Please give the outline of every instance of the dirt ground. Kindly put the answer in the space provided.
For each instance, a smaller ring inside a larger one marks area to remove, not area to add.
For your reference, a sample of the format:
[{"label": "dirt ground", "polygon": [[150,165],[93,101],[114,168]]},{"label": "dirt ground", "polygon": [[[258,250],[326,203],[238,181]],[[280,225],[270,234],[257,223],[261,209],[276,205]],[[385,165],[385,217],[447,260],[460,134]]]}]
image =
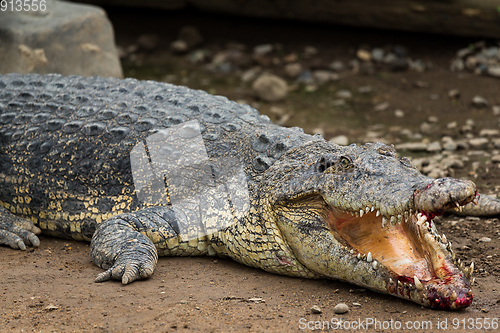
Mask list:
[{"label": "dirt ground", "polygon": [[[286,332],[320,330],[382,331],[469,332],[481,331],[488,327],[492,332],[500,316],[500,227],[498,218],[464,218],[447,216],[437,219],[437,227],[453,243],[453,249],[465,264],[475,263],[474,302],[468,309],[455,312],[429,310],[412,303],[336,281],[300,279],[274,275],[227,260],[204,257],[184,258],[160,258],[153,278],[123,286],[119,282],[93,283],[95,276],[102,271],[90,261],[89,244],[41,236],[41,247],[24,252],[0,246],[0,275],[1,287],[0,332]],[[434,36],[358,30],[342,28],[224,18],[190,13],[171,14],[145,11],[110,11],[109,15],[115,26],[118,44],[126,48],[142,33],[158,32],[164,45],[169,45],[182,25],[196,23],[205,38],[205,47],[215,51],[230,40],[252,46],[269,42],[280,42],[289,50],[298,50],[308,45],[316,46],[323,61],[338,59],[347,62],[362,43],[374,46],[398,43],[408,48],[411,55],[434,64],[433,69],[422,73],[379,71],[372,75],[350,75],[310,93],[293,92],[285,101],[271,104],[255,100],[249,87],[239,82],[237,76],[214,74],[189,64],[184,57],[172,56],[165,47],[124,62],[127,76],[159,79],[167,74],[189,72],[184,83],[191,87],[202,88],[201,79],[211,78],[210,89],[233,99],[244,99],[272,117],[277,117],[270,109],[275,106],[294,112],[287,125],[304,127],[307,132],[322,126],[326,138],[341,134],[347,135],[351,142],[363,143],[366,130],[379,130],[384,139],[397,143],[405,140],[397,131],[404,127],[418,133],[420,124],[431,116],[437,117],[433,132],[428,134],[429,140],[438,139],[445,134],[460,138],[462,133],[450,133],[446,123],[454,120],[462,127],[467,119],[475,120],[474,135],[483,128],[498,129],[500,116],[494,116],[490,108],[476,109],[469,104],[474,95],[481,95],[493,105],[500,105],[500,80],[467,73],[460,74],[449,72],[449,62],[458,49],[468,45],[471,40]],[[493,194],[500,191],[500,168],[468,150],[458,151],[471,157],[463,168],[455,170],[455,176],[475,179],[481,192]],[[349,89],[355,93],[347,108],[331,108],[331,94],[339,89]],[[347,303],[350,312],[342,315],[334,314],[333,307],[339,303]],[[388,100],[390,110],[374,113],[373,104]],[[447,94],[450,89],[460,89],[460,101],[450,101]],[[356,93],[357,88],[368,85],[374,88],[368,97]],[[405,110],[405,118],[394,118],[394,109]],[[312,314],[313,305],[321,307],[322,314]],[[426,87],[414,86],[416,81],[429,83]],[[491,238],[490,242],[478,241],[485,236]],[[442,96],[437,99],[428,97],[432,94]]]}]

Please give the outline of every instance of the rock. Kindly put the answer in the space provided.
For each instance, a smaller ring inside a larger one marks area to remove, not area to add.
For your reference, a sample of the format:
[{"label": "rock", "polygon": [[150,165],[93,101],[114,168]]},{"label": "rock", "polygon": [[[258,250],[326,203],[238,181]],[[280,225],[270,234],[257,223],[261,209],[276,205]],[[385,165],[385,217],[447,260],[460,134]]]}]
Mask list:
[{"label": "rock", "polygon": [[486,242],[491,242],[491,238],[487,237],[483,237],[479,239],[479,242],[483,242],[488,243]]},{"label": "rock", "polygon": [[362,86],[358,88],[358,92],[362,94],[367,94],[373,92],[373,88],[370,86]]},{"label": "rock", "polygon": [[500,154],[496,154],[498,155],[494,155],[491,157],[491,161],[494,163],[500,163]]},{"label": "rock", "polygon": [[376,105],[375,104],[374,110],[377,111],[383,111],[385,110],[390,106],[388,102],[387,101],[385,102],[380,103]]},{"label": "rock", "polygon": [[475,124],[474,120],[469,118],[469,119],[466,120],[466,125],[473,127],[475,126]]},{"label": "rock", "polygon": [[210,51],[202,49],[197,49],[199,50],[195,50],[189,53],[188,57],[188,61],[191,63],[196,64],[204,63],[205,62],[209,59],[210,55]]},{"label": "rock", "polygon": [[421,60],[420,59],[414,60],[409,59],[408,62],[409,69],[416,72],[421,73],[425,71],[426,67],[425,63]]},{"label": "rock", "polygon": [[403,118],[405,115],[404,111],[403,111],[399,109],[398,109],[394,111],[394,114],[396,118]]},{"label": "rock", "polygon": [[287,63],[284,68],[285,74],[289,77],[294,78],[298,76],[303,70],[302,65],[299,63]]},{"label": "rock", "polygon": [[411,143],[407,143],[397,144],[396,147],[397,150],[405,150],[417,152],[427,151],[427,144],[423,142],[409,142]]},{"label": "rock", "polygon": [[379,48],[374,48],[371,53],[371,56],[374,61],[378,62],[382,62],[384,58],[385,53],[383,49]]},{"label": "rock", "polygon": [[260,99],[271,102],[277,101],[281,100],[285,98],[288,92],[288,86],[286,81],[277,76],[270,74],[263,74],[254,81],[252,87],[253,90]]},{"label": "rock", "polygon": [[157,48],[158,46],[159,41],[159,37],[155,34],[143,34],[138,37],[137,41],[137,45],[142,49],[147,51],[151,51]]},{"label": "rock", "polygon": [[331,62],[328,67],[332,70],[336,71],[337,72],[341,72],[345,70],[345,66],[343,62],[338,60]]},{"label": "rock", "polygon": [[448,97],[452,99],[458,99],[460,96],[460,91],[457,89],[450,89],[448,93]]},{"label": "rock", "polygon": [[349,307],[344,303],[338,303],[334,308],[334,312],[337,314],[343,314],[348,312],[349,311]]},{"label": "rock", "polygon": [[469,55],[473,53],[473,50],[470,48],[464,48],[457,51],[456,56],[460,58],[464,58]]},{"label": "rock", "polygon": [[484,107],[485,107],[489,104],[487,100],[484,98],[478,95],[477,95],[473,97],[472,101],[472,105],[479,108]]},{"label": "rock", "polygon": [[431,94],[430,96],[429,94],[429,98],[432,100],[438,100],[440,99],[440,95],[438,94]]},{"label": "rock", "polygon": [[304,49],[304,56],[305,58],[309,58],[317,54],[318,52],[317,48],[316,48],[312,46],[306,46]]},{"label": "rock", "polygon": [[432,170],[426,175],[432,178],[442,178],[448,176],[448,172],[439,168],[436,168]]},{"label": "rock", "polygon": [[[95,6],[58,1],[47,1],[45,11],[32,11],[0,10],[0,34],[1,38],[0,47],[0,73],[59,73],[65,75],[71,75],[115,77],[122,78],[123,74],[114,41],[113,28],[103,9]],[[27,1],[28,6],[32,3]]]},{"label": "rock", "polygon": [[496,105],[492,107],[492,109],[493,115],[498,116],[500,115],[500,105]]},{"label": "rock", "polygon": [[414,82],[414,86],[420,88],[427,88],[429,87],[429,83],[425,81],[418,80]]},{"label": "rock", "polygon": [[486,72],[491,76],[500,78],[500,65],[492,65],[487,68]]},{"label": "rock", "polygon": [[356,54],[357,58],[363,61],[367,62],[371,60],[371,56],[372,57],[370,52],[366,50],[362,49],[358,49]]},{"label": "rock", "polygon": [[486,149],[488,145],[489,141],[488,139],[484,138],[473,138],[475,139],[470,139],[468,142],[471,148],[473,149],[477,149],[481,150],[482,149]]},{"label": "rock", "polygon": [[342,90],[338,90],[335,94],[336,97],[344,99],[351,99],[353,97],[352,92],[346,89],[340,89]]},{"label": "rock", "polygon": [[500,148],[500,139],[493,139],[492,142],[494,147],[496,148]]},{"label": "rock", "polygon": [[185,41],[179,40],[175,40],[177,41],[173,41],[170,45],[170,50],[171,48],[172,52],[180,54],[186,53],[189,49],[188,45]]},{"label": "rock", "polygon": [[427,119],[428,122],[431,123],[436,123],[438,122],[438,118],[435,116],[429,116]]},{"label": "rock", "polygon": [[444,169],[452,168],[456,169],[460,169],[464,167],[464,162],[461,160],[460,160],[458,156],[455,155],[451,155],[445,158],[440,162],[440,166]]},{"label": "rock", "polygon": [[339,135],[334,137],[329,140],[331,142],[342,146],[346,146],[349,144],[349,140],[347,136],[343,135]]},{"label": "rock", "polygon": [[321,308],[319,306],[315,305],[314,304],[311,308],[311,313],[316,314],[321,314],[322,312]]},{"label": "rock", "polygon": [[181,28],[179,32],[178,37],[177,39],[183,41],[187,44],[188,48],[191,49],[199,45],[203,42],[203,38],[198,29],[194,26],[192,26],[188,25]]},{"label": "rock", "polygon": [[260,66],[256,66],[256,67],[251,68],[242,73],[241,78],[242,81],[244,82],[248,82],[252,81],[261,73],[262,69]]},{"label": "rock", "polygon": [[500,130],[494,129],[483,129],[479,132],[479,136],[484,137],[495,137],[500,135]]},{"label": "rock", "polygon": [[348,66],[354,73],[358,73],[360,68],[360,64],[358,60],[357,59],[353,59],[348,62]]},{"label": "rock", "polygon": [[431,153],[441,152],[440,151],[442,150],[442,147],[439,141],[435,141],[433,142],[428,144],[426,150]]},{"label": "rock", "polygon": [[453,151],[457,150],[458,146],[456,142],[452,139],[450,137],[450,140],[443,140],[443,142],[442,146],[444,150],[449,151]]},{"label": "rock", "polygon": [[447,127],[449,129],[456,129],[458,125],[456,121],[454,121],[449,123],[448,122]]},{"label": "rock", "polygon": [[253,52],[254,56],[262,56],[266,55],[270,53],[274,50],[274,48],[272,44],[260,44],[262,45],[255,46]]},{"label": "rock", "polygon": [[338,74],[335,73],[331,71],[325,70],[315,70],[312,74],[315,81],[319,84],[323,84],[332,81],[338,80],[339,78]]},{"label": "rock", "polygon": [[431,124],[427,122],[423,122],[420,126],[419,129],[422,134],[431,134],[432,132],[432,126]]},{"label": "rock", "polygon": [[453,60],[450,66],[450,70],[454,72],[460,72],[464,70],[465,66],[463,59],[457,58]]},{"label": "rock", "polygon": [[297,82],[305,84],[312,84],[314,83],[314,79],[310,70],[305,70],[307,71],[303,71],[297,78]]}]

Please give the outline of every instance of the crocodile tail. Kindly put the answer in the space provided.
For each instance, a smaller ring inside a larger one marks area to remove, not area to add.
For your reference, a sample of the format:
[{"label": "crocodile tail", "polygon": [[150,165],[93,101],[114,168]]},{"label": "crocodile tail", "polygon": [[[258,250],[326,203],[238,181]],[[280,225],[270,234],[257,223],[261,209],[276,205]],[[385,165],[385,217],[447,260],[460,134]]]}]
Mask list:
[{"label": "crocodile tail", "polygon": [[451,213],[462,216],[500,216],[500,200],[496,198],[486,195],[481,195],[476,205],[472,202],[464,206],[461,211],[457,210],[450,210],[450,214]]}]

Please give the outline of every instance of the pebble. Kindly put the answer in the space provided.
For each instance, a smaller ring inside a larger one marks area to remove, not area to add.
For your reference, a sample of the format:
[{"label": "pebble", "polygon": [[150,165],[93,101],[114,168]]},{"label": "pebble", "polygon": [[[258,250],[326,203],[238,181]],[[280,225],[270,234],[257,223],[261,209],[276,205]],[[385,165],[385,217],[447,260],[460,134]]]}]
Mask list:
[{"label": "pebble", "polygon": [[336,97],[344,99],[351,99],[353,97],[352,92],[346,89],[340,89],[342,90],[338,90],[335,94]]},{"label": "pebble", "polygon": [[332,81],[338,80],[339,78],[338,74],[335,73],[331,71],[325,70],[315,70],[312,74],[315,81],[319,84],[323,84]]},{"label": "pebble", "polygon": [[356,54],[357,58],[363,61],[367,62],[371,60],[372,56],[370,52],[364,49],[358,49]]},{"label": "pebble", "polygon": [[415,60],[408,59],[408,66],[410,69],[410,70],[421,73],[425,71],[426,67],[426,66],[423,61],[419,59]]},{"label": "pebble", "polygon": [[310,46],[306,46],[304,49],[304,57],[307,58],[311,57],[319,53],[316,47]]},{"label": "pebble", "polygon": [[404,111],[403,111],[399,109],[395,110],[394,113],[395,117],[399,118],[403,118],[405,115]]},{"label": "pebble", "polygon": [[494,163],[500,163],[500,154],[496,154],[498,155],[494,155],[491,157],[491,161]]},{"label": "pebble", "polygon": [[307,71],[303,71],[297,78],[297,80],[299,83],[308,84],[313,84],[314,82],[314,78],[313,80],[312,72],[309,70],[305,70]]},{"label": "pebble", "polygon": [[464,70],[465,66],[463,60],[459,58],[453,60],[450,66],[450,70],[454,72],[460,72]]},{"label": "pebble", "polygon": [[270,74],[265,73],[257,78],[252,85],[253,90],[260,99],[271,102],[282,100],[287,96],[288,90],[288,86],[286,81],[276,75]]},{"label": "pebble", "polygon": [[472,105],[476,107],[485,107],[489,104],[487,100],[484,98],[478,95],[477,95],[473,97],[472,101]]},{"label": "pebble", "polygon": [[433,142],[428,144],[426,148],[427,151],[433,153],[440,152],[442,149],[442,147],[439,141],[435,141]]},{"label": "pebble", "polygon": [[348,62],[348,67],[355,73],[359,72],[360,66],[360,64],[358,60],[357,59],[353,59]]},{"label": "pebble", "polygon": [[493,65],[488,67],[486,72],[491,76],[495,77],[499,77],[500,79],[500,65]]},{"label": "pebble", "polygon": [[449,123],[448,122],[447,127],[449,129],[456,129],[458,125],[456,121],[454,121]]},{"label": "pebble", "polygon": [[349,144],[349,140],[347,136],[343,135],[339,135],[334,137],[329,140],[331,142],[342,146],[346,146]]},{"label": "pebble", "polygon": [[379,48],[374,48],[371,53],[371,57],[374,61],[378,62],[382,62],[384,58],[385,53],[383,49]]},{"label": "pebble", "polygon": [[145,50],[151,51],[157,48],[159,42],[159,38],[157,35],[153,34],[143,34],[141,35],[140,35],[137,41],[138,46]]},{"label": "pebble", "polygon": [[[373,87],[369,86],[362,86],[358,88],[358,92],[362,94],[367,94],[373,92]],[[500,107],[499,108],[500,110]]]},{"label": "pebble", "polygon": [[322,312],[321,308],[319,306],[315,305],[314,304],[311,308],[311,312],[314,314],[321,314]]},{"label": "pebble", "polygon": [[303,68],[301,64],[299,63],[289,63],[285,65],[284,69],[285,73],[288,77],[295,78],[300,75],[300,74],[303,70]]},{"label": "pebble", "polygon": [[488,137],[499,136],[500,134],[500,130],[494,129],[483,129],[479,132],[479,136],[484,137]]},{"label": "pebble", "polygon": [[203,38],[201,34],[198,29],[194,26],[185,26],[180,29],[178,37],[178,40],[184,41],[187,44],[188,48],[193,48],[199,45],[203,42]]},{"label": "pebble", "polygon": [[493,115],[498,116],[500,115],[500,105],[496,105],[492,107],[492,109]]},{"label": "pebble", "polygon": [[336,60],[329,64],[328,68],[337,72],[341,72],[345,70],[345,66],[343,62],[338,60]]},{"label": "pebble", "polygon": [[432,126],[431,124],[427,122],[423,122],[420,126],[419,129],[422,134],[431,134],[432,132]]},{"label": "pebble", "polygon": [[492,139],[493,146],[496,148],[500,148],[500,139]]},{"label": "pebble", "polygon": [[268,54],[272,52],[274,48],[272,44],[263,44],[255,46],[253,52],[254,56],[263,56]]},{"label": "pebble", "polygon": [[470,139],[468,142],[471,148],[480,150],[482,149],[486,149],[488,145],[489,141],[488,139],[484,138],[472,138],[474,139]]},{"label": "pebble", "polygon": [[423,142],[411,142],[407,143],[397,144],[396,147],[397,150],[405,150],[417,152],[418,151],[427,151],[427,144]]},{"label": "pebble", "polygon": [[189,49],[188,45],[185,41],[179,40],[175,40],[177,41],[172,42],[170,46],[170,48],[173,52],[178,53],[184,53],[188,51]]},{"label": "pebble", "polygon": [[437,123],[439,119],[435,116],[429,116],[427,119],[428,122],[431,123]]},{"label": "pebble", "polygon": [[449,140],[444,140],[444,138],[442,139],[443,143],[442,146],[444,150],[449,151],[453,151],[457,150],[458,146],[456,142],[451,138],[447,139]]},{"label": "pebble", "polygon": [[249,82],[255,80],[256,77],[261,73],[262,69],[260,66],[256,66],[256,67],[251,68],[242,73],[241,78],[242,81],[245,82]]},{"label": "pebble", "polygon": [[460,96],[460,91],[457,89],[450,89],[448,93],[448,97],[452,99],[458,99]]},{"label": "pebble", "polygon": [[349,311],[349,307],[344,303],[338,303],[334,308],[334,312],[337,314],[343,314]]},{"label": "pebble", "polygon": [[376,105],[375,104],[374,110],[377,111],[383,111],[385,110],[390,106],[388,102],[384,102],[380,103]]},{"label": "pebble", "polygon": [[483,237],[479,239],[480,242],[484,242],[486,243],[491,241],[491,238],[487,237]]},{"label": "pebble", "polygon": [[414,86],[420,88],[427,88],[429,87],[429,83],[425,81],[418,80],[414,82]]}]

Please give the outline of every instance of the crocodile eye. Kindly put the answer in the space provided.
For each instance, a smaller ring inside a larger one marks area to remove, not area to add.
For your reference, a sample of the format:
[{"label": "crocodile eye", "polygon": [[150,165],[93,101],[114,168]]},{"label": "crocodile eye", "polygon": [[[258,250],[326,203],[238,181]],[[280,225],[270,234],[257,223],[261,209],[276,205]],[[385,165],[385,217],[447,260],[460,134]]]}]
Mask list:
[{"label": "crocodile eye", "polygon": [[350,158],[346,156],[342,156],[340,160],[340,164],[341,168],[345,170],[349,169],[353,167],[353,164]]}]

